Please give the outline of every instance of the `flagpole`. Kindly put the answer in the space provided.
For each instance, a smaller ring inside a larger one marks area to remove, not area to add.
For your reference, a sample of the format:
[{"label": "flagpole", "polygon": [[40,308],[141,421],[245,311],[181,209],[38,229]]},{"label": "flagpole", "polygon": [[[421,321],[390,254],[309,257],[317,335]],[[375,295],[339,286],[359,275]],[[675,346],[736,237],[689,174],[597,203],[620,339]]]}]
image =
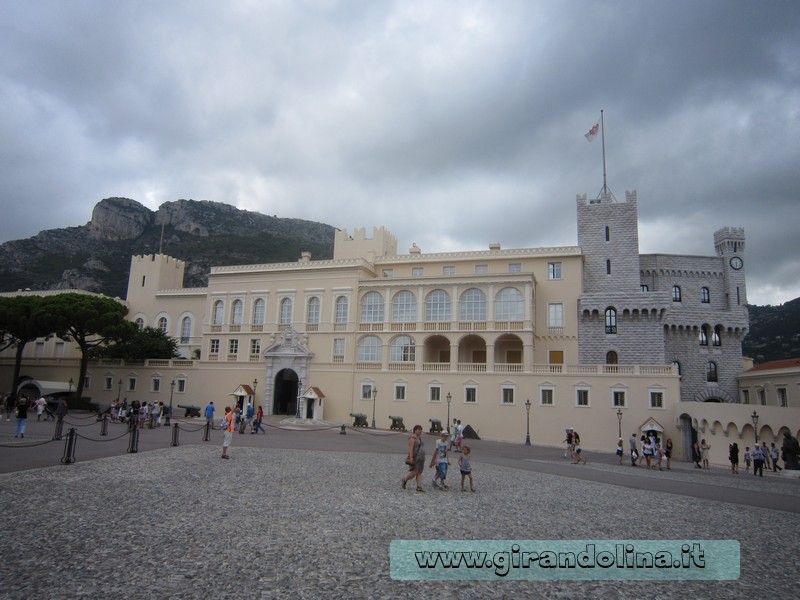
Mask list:
[{"label": "flagpole", "polygon": [[603,172],[603,194],[606,195],[608,191],[607,184],[606,161],[605,151],[604,130],[604,112],[601,108],[601,134],[602,150]]},{"label": "flagpole", "polygon": [[616,200],[613,194],[607,185],[606,155],[605,150],[605,141],[604,112],[601,108],[601,116],[600,125],[601,135],[602,151],[603,173],[603,186],[599,195],[598,194],[598,199],[602,199],[609,197],[616,202]]}]

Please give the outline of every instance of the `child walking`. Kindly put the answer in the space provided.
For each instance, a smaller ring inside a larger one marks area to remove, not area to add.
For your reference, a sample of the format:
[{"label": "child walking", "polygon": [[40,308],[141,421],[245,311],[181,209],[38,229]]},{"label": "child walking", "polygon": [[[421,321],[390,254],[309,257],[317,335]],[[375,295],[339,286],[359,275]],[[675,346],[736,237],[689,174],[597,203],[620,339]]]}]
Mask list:
[{"label": "child walking", "polygon": [[436,474],[432,481],[434,489],[449,489],[445,482],[449,461],[447,456],[449,432],[444,428],[441,433],[441,438],[436,444],[434,453],[431,460],[430,467],[433,468],[436,466]]},{"label": "child walking", "polygon": [[470,461],[471,457],[471,451],[469,446],[464,445],[462,449],[462,455],[459,457],[458,462],[461,474],[461,491],[464,492],[466,491],[464,486],[465,482],[465,478],[469,477],[470,491],[475,492],[473,481],[471,463]]}]

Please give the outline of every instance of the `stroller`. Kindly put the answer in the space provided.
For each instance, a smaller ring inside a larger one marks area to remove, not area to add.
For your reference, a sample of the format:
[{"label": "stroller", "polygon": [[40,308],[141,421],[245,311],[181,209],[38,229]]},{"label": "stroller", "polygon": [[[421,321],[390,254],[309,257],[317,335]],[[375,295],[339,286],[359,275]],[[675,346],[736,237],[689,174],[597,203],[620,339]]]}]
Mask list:
[{"label": "stroller", "polygon": [[55,421],[55,415],[52,409],[51,408],[50,403],[49,401],[45,403],[44,409],[45,419],[47,421],[51,421],[49,420]]}]

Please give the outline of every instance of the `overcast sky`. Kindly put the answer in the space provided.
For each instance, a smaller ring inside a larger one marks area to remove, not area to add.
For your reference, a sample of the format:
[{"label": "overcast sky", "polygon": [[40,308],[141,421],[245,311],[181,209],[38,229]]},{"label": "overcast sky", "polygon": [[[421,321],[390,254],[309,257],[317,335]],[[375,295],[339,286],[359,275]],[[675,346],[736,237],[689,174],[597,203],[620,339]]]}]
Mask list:
[{"label": "overcast sky", "polygon": [[713,231],[724,226],[745,226],[749,303],[774,305],[800,296],[800,2],[718,0],[387,1],[161,0],[0,0],[0,199],[0,242],[30,237],[42,230],[86,224],[97,201],[110,196],[131,197],[152,209],[180,198],[218,201],[270,215],[308,219],[347,229],[385,225],[398,239],[399,254],[415,243],[425,252],[485,249],[495,240],[505,248],[576,245],[576,193],[596,197],[603,184],[601,138],[589,144],[584,135],[604,112],[608,186],[620,201],[633,189],[638,191],[641,252],[713,255]]}]

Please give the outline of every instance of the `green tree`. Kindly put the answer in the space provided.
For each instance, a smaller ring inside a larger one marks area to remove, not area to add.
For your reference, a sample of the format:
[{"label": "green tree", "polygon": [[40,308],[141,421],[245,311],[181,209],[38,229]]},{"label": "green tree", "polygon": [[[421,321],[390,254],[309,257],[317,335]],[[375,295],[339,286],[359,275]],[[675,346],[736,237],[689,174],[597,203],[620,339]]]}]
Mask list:
[{"label": "green tree", "polygon": [[90,355],[90,350],[94,347],[113,342],[121,342],[135,333],[135,325],[124,319],[129,309],[119,302],[110,298],[73,293],[65,293],[45,298],[47,302],[46,310],[55,320],[55,334],[66,341],[74,341],[81,352],[80,373],[77,381],[76,396],[81,399]]},{"label": "green tree", "polygon": [[129,360],[164,359],[180,358],[177,341],[158,328],[146,327],[140,330],[132,324],[136,330],[132,337],[104,346],[99,346],[91,350],[91,358],[107,358]]},{"label": "green tree", "polygon": [[54,331],[54,319],[43,309],[46,299],[39,296],[27,296],[0,297],[0,338],[2,342],[0,350],[16,346],[14,371],[12,379],[12,395],[16,396],[16,388],[21,370],[22,354],[27,343],[36,339],[47,336]]}]

